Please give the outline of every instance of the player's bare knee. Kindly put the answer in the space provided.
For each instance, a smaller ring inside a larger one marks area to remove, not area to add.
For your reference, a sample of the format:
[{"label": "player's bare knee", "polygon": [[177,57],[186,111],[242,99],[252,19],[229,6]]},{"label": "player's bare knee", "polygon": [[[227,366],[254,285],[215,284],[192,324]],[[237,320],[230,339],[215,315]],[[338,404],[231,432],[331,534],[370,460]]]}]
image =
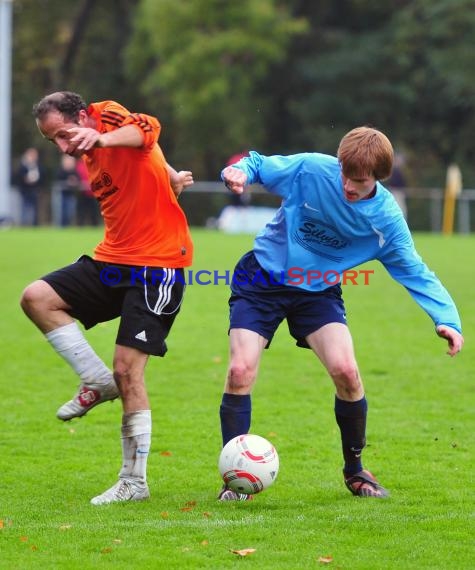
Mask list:
[{"label": "player's bare knee", "polygon": [[227,380],[227,386],[233,390],[241,390],[249,387],[252,383],[255,376],[255,371],[244,365],[232,363],[228,371]]},{"label": "player's bare knee", "polygon": [[20,305],[23,310],[25,314],[30,315],[34,312],[39,310],[43,307],[45,307],[45,290],[42,284],[45,282],[39,281],[35,281],[26,287],[21,296],[20,301]]},{"label": "player's bare knee", "polygon": [[361,391],[362,387],[362,382],[357,367],[351,363],[344,363],[331,369],[329,372],[335,384],[349,396]]},{"label": "player's bare knee", "polygon": [[123,360],[114,360],[113,376],[116,383],[119,387],[130,383],[131,373],[131,369],[129,365]]}]

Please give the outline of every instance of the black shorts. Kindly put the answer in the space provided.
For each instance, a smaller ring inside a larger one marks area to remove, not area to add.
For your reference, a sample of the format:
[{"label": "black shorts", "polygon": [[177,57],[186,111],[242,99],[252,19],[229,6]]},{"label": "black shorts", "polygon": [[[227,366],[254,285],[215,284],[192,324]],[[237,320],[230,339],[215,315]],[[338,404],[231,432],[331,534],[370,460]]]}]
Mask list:
[{"label": "black shorts", "polygon": [[268,348],[276,330],[282,321],[286,318],[290,334],[295,338],[297,346],[304,348],[310,348],[306,340],[308,335],[327,324],[336,322],[346,324],[346,315],[340,284],[331,286],[322,291],[313,292],[277,283],[259,264],[253,252],[249,252],[240,259],[233,274],[237,277],[231,283],[232,294],[229,300],[230,312],[230,328],[242,328],[256,332],[268,340]]},{"label": "black shorts", "polygon": [[74,263],[42,277],[71,308],[66,312],[79,321],[88,329],[101,322],[105,322],[120,317],[120,322],[116,340],[117,344],[134,348],[151,355],[164,356],[167,350],[166,339],[182,303],[185,286],[182,269],[139,267],[114,264],[94,260],[85,254]]}]

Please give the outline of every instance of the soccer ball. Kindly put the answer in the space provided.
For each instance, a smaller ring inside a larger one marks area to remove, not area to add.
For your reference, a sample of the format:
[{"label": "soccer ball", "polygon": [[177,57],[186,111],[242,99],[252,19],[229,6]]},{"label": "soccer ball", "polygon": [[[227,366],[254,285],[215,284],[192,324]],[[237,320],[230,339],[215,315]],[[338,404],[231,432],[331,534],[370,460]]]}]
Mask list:
[{"label": "soccer ball", "polygon": [[266,489],[274,483],[279,470],[279,459],[277,451],[269,441],[262,437],[250,434],[244,434],[234,438],[227,443],[222,450],[219,459],[219,471],[227,487],[236,492],[247,494],[256,494]]}]

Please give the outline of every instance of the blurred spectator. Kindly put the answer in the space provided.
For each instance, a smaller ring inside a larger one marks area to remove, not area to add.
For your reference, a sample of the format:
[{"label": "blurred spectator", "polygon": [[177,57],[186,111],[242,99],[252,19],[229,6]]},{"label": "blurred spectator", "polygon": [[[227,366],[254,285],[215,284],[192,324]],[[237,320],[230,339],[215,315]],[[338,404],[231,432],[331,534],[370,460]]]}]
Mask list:
[{"label": "blurred spectator", "polygon": [[[251,200],[251,194],[249,191],[245,191],[241,194],[230,193],[230,205],[237,207],[245,207],[249,205]],[[243,158],[249,156],[249,152],[247,151],[246,151],[232,155],[227,161],[226,166],[230,166],[236,163]]]},{"label": "blurred spectator", "polygon": [[405,159],[404,155],[400,153],[395,153],[394,159],[393,168],[390,178],[385,181],[384,184],[390,190],[401,209],[406,219],[407,219],[406,193],[405,189],[407,186],[405,172],[404,174]]},{"label": "blurred spectator", "polygon": [[76,159],[72,156],[64,154],[61,157],[60,167],[57,173],[56,182],[60,197],[60,225],[63,227],[69,226],[75,223],[76,217],[77,200],[78,196],[81,191],[81,186],[82,182],[76,166]]},{"label": "blurred spectator", "polygon": [[39,194],[42,189],[45,177],[45,173],[40,161],[38,150],[32,147],[25,150],[21,158],[20,163],[14,175],[14,182],[18,189],[21,199],[21,207],[20,222],[22,226],[38,226],[38,214]]},{"label": "blurred spectator", "polygon": [[77,209],[77,223],[81,226],[90,225],[95,226],[99,225],[101,218],[98,203],[92,191],[87,172],[87,168],[83,160],[81,158],[77,160],[76,167],[80,180],[80,186],[81,190],[78,196]]}]

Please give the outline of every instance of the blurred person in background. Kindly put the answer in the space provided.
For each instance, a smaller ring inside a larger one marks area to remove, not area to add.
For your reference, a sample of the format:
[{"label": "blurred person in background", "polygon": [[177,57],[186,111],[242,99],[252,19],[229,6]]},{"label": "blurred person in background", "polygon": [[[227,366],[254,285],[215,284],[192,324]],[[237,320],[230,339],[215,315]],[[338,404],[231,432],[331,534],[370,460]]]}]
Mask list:
[{"label": "blurred person in background", "polygon": [[76,216],[78,196],[82,189],[82,182],[77,168],[76,157],[64,154],[60,158],[60,166],[56,175],[55,185],[60,198],[60,226],[65,227],[75,224]]},{"label": "blurred person in background", "polygon": [[34,147],[30,147],[24,151],[17,169],[14,176],[14,182],[19,192],[21,200],[20,223],[23,226],[37,226],[39,223],[39,203],[40,193],[43,189],[45,178],[45,172],[41,163],[38,150]]},{"label": "blurred person in background", "polygon": [[403,154],[396,152],[394,156],[394,162],[391,175],[386,182],[386,185],[393,195],[402,211],[405,218],[407,219],[406,186],[407,188],[406,176],[404,171],[405,163],[405,158]]}]

